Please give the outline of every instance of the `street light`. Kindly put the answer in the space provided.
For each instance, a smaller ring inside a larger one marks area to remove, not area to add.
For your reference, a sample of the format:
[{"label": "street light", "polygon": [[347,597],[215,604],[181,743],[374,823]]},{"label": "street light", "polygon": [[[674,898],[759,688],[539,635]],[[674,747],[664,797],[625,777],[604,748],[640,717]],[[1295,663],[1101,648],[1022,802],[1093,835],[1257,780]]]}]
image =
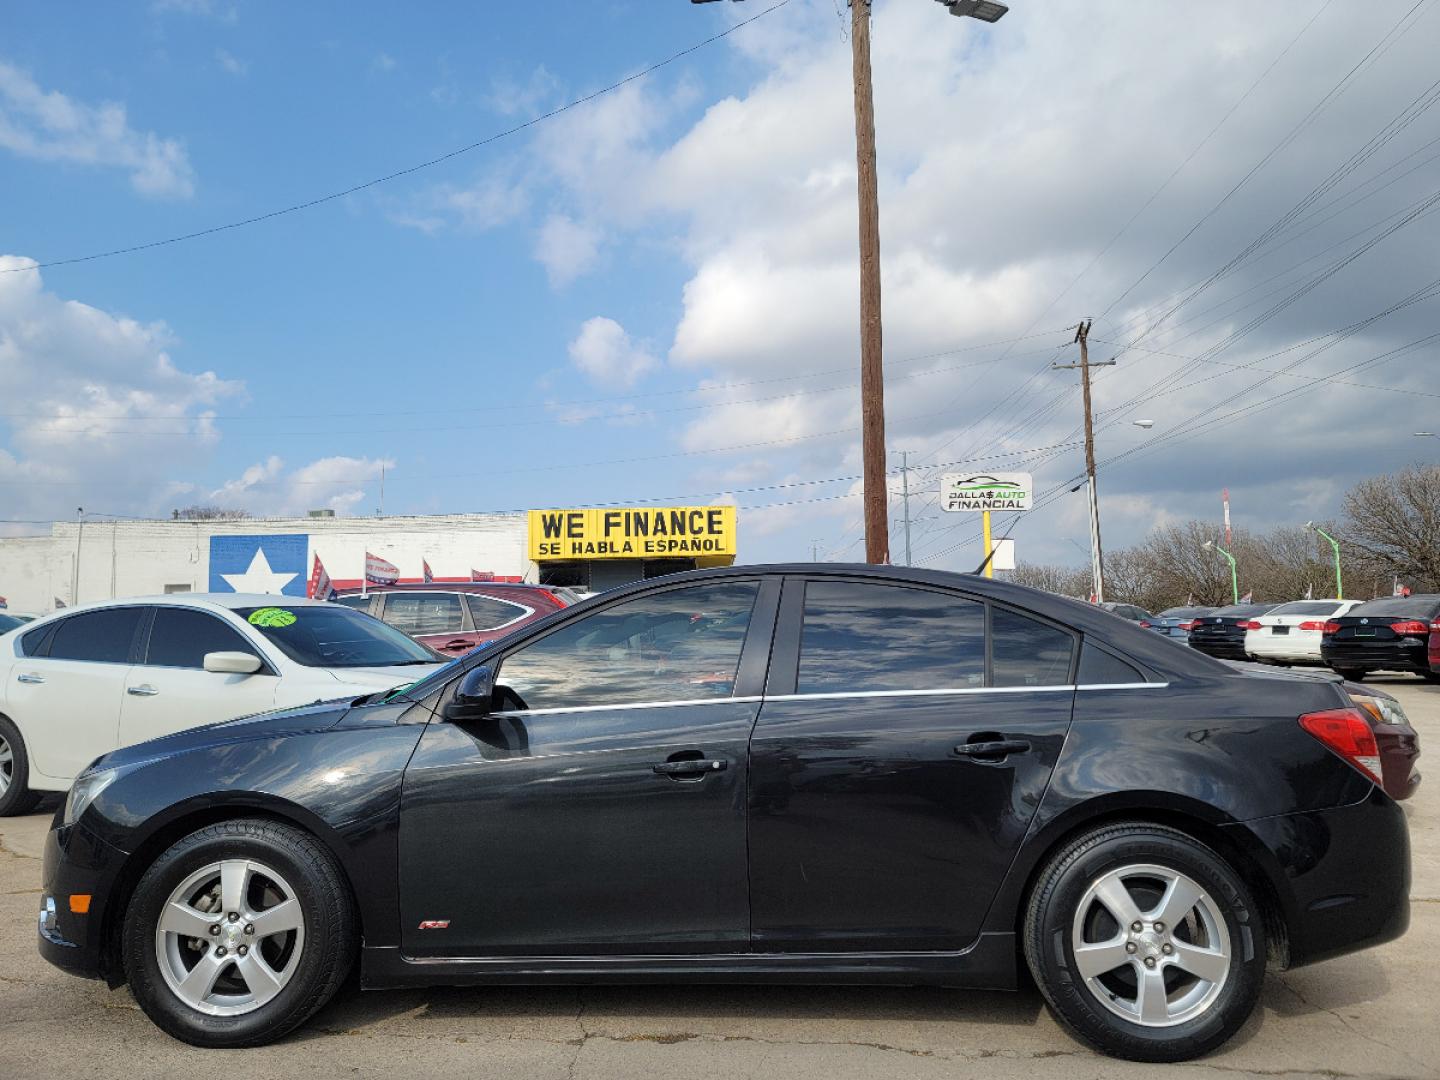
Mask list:
[{"label": "street light", "polygon": [[1415,432],[1412,434],[1416,437],[1440,437],[1436,432],[1422,431],[1420,432]]},{"label": "street light", "polygon": [[1148,430],[1154,426],[1155,421],[1150,419],[1143,419],[1132,421],[1132,424],[1137,427]]},{"label": "street light", "polygon": [[1232,577],[1232,590],[1233,602],[1238,605],[1239,601],[1238,584],[1238,574],[1235,559],[1233,555],[1214,541],[1206,540],[1202,546],[1205,549],[1212,549],[1218,552],[1226,558],[1230,565]]},{"label": "street light", "polygon": [[1343,589],[1341,571],[1341,560],[1340,549],[1338,541],[1312,521],[1306,521],[1305,527],[1313,530],[1330,543],[1333,551],[1337,586],[1336,599],[1343,600]]},{"label": "street light", "polygon": [[[851,0],[851,22],[852,72],[855,114],[860,287],[859,294],[862,460],[866,560],[871,563],[889,563],[888,487],[886,461],[882,343],[880,246],[874,110],[869,37],[871,0]],[[1008,11],[1008,5],[991,0],[940,0],[954,15],[994,23]],[[692,4],[715,2],[711,0],[691,0]]]}]

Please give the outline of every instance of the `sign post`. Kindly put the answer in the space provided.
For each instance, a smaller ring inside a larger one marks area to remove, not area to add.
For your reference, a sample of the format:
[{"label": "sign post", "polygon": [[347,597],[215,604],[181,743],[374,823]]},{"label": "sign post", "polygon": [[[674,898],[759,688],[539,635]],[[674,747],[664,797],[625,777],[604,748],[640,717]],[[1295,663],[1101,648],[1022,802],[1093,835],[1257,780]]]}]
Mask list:
[{"label": "sign post", "polygon": [[947,512],[981,512],[985,562],[984,570],[986,577],[993,577],[994,559],[991,515],[992,511],[1025,511],[1031,508],[1033,497],[1033,481],[1030,473],[1008,472],[988,474],[948,474],[941,477],[941,509]]}]

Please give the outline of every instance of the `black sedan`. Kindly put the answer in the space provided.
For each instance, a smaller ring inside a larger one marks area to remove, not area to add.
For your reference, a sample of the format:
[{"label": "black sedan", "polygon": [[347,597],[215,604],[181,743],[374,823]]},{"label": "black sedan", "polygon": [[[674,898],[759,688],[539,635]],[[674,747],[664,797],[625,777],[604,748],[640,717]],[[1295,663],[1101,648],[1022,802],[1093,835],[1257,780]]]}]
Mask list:
[{"label": "black sedan", "polygon": [[1409,842],[1402,810],[1383,790],[1372,726],[1335,675],[1238,670],[1083,603],[980,577],[889,567],[806,564],[696,571],[616,589],[458,659],[418,683],[364,698],[278,712],[186,732],[105,755],[78,779],[46,840],[39,949],[62,969],[129,985],[146,1014],[173,1036],[203,1047],[253,1046],[285,1036],[326,1002],[358,963],[361,985],[637,982],[863,982],[1016,989],[1024,964],[1067,1029],[1107,1053],[1147,1061],[1176,1061],[1211,1051],[1235,1033],[1256,1006],[1266,967],[1306,964],[1396,938],[1408,925]]},{"label": "black sedan", "polygon": [[1216,658],[1243,661],[1247,659],[1245,648],[1246,622],[1269,611],[1275,604],[1253,603],[1227,606],[1195,618],[1188,633],[1189,646]]},{"label": "black sedan", "polygon": [[1387,597],[1360,604],[1325,624],[1321,644],[1321,658],[1327,665],[1348,679],[1359,680],[1372,671],[1387,670],[1416,673],[1430,681],[1440,681],[1440,672],[1432,670],[1429,653],[1431,635],[1440,632],[1440,594],[1421,594],[1405,597]]}]

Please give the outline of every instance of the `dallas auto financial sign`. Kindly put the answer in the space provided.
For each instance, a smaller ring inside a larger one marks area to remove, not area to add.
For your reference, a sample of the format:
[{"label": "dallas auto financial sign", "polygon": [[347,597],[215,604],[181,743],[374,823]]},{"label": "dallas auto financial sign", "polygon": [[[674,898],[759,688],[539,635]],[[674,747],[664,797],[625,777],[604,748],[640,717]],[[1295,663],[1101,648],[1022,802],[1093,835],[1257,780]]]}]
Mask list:
[{"label": "dallas auto financial sign", "polygon": [[941,478],[941,505],[944,510],[950,512],[983,511],[1025,511],[1031,508],[1033,496],[1032,474],[1016,472],[980,474],[947,474]]}]

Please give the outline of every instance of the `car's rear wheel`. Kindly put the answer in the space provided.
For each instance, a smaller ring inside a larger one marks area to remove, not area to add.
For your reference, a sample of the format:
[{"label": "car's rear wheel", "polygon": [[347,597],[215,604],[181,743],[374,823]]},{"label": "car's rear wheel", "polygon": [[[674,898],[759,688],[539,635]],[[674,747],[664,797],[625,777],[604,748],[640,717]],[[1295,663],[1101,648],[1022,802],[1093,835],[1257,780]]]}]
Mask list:
[{"label": "car's rear wheel", "polygon": [[28,757],[22,736],[11,721],[0,715],[0,817],[13,816],[29,812],[40,800],[40,794],[28,790]]},{"label": "car's rear wheel", "polygon": [[178,1039],[201,1047],[242,1047],[268,1043],[288,1033],[328,1001],[346,976],[356,946],[355,915],[347,884],[331,856],[313,837],[291,826],[269,820],[245,819],[217,823],[187,835],[162,854],[140,879],[125,916],[123,951],[126,973],[138,1003],[157,1025]]},{"label": "car's rear wheel", "polygon": [[1242,879],[1217,853],[1178,830],[1146,823],[1127,823],[1098,828],[1069,842],[1043,868],[1030,895],[1024,931],[1025,955],[1038,985],[1060,1021],[1084,1041],[1111,1055],[1140,1061],[1174,1062],[1205,1054],[1228,1040],[1250,1016],[1261,991],[1265,964],[1264,932],[1259,912]]}]

